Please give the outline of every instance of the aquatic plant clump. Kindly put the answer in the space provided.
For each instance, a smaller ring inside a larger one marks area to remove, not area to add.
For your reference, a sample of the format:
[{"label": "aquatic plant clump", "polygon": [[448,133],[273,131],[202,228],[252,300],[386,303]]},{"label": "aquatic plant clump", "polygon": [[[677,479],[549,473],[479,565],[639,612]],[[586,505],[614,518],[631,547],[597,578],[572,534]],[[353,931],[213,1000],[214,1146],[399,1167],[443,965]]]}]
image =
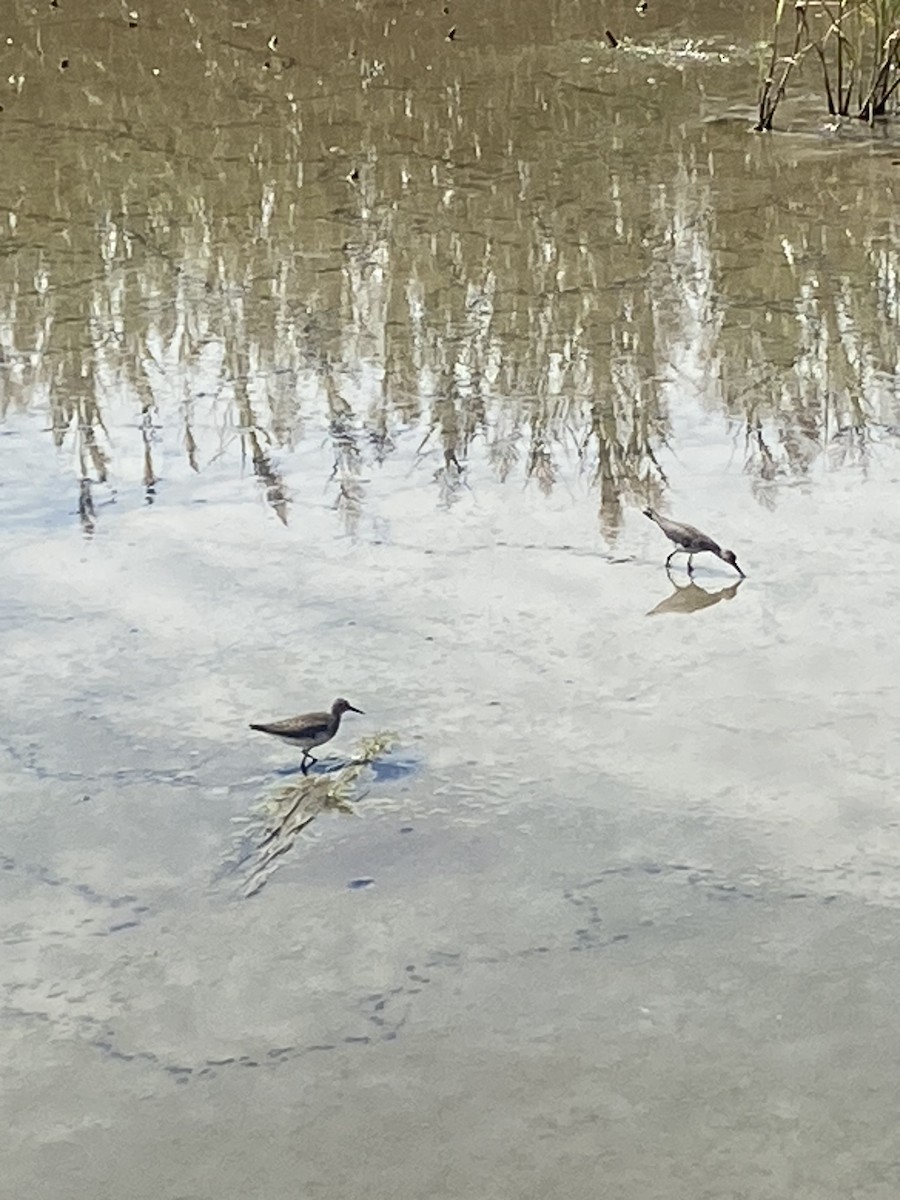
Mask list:
[{"label": "aquatic plant clump", "polygon": [[900,85],[900,0],[799,0],[791,7],[777,0],[765,74],[759,92],[757,131],[772,131],[776,111],[785,95],[790,75],[810,54],[819,64],[828,112],[833,118],[852,117],[871,123],[897,110]]},{"label": "aquatic plant clump", "polygon": [[275,793],[255,806],[250,816],[242,821],[241,840],[249,840],[252,847],[246,857],[247,869],[243,894],[247,899],[260,891],[280,862],[309,824],[323,812],[334,811],[353,814],[355,802],[359,799],[358,782],[365,768],[390,750],[398,738],[393,732],[381,731],[362,741],[356,754],[344,765],[335,771],[301,777],[277,789]]}]

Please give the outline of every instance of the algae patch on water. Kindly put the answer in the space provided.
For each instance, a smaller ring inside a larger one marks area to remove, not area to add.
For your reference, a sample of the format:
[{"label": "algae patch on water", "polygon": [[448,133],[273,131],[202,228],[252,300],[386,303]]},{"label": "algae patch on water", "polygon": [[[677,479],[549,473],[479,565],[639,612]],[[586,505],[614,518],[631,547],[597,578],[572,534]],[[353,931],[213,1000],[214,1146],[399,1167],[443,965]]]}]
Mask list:
[{"label": "algae patch on water", "polygon": [[245,898],[255,895],[263,888],[297,839],[320,814],[330,811],[352,814],[363,793],[361,781],[371,763],[389,751],[398,739],[393,732],[382,731],[364,739],[351,759],[338,769],[304,775],[279,787],[270,795],[253,805],[247,818],[239,818],[241,851],[236,855],[238,864],[246,869],[243,893]]}]

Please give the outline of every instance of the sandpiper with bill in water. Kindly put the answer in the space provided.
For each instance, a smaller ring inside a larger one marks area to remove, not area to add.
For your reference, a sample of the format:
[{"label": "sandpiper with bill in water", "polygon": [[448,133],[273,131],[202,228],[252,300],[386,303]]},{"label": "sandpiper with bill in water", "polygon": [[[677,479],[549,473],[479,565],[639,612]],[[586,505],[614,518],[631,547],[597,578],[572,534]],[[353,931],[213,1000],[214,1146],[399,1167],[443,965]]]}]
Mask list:
[{"label": "sandpiper with bill in water", "polygon": [[692,559],[695,554],[703,552],[713,553],[736,570],[741,577],[745,579],[745,574],[739,566],[732,550],[722,548],[716,541],[693,526],[663,517],[649,506],[643,509],[644,515],[655,522],[674,545],[675,549],[670,553],[666,561],[667,570],[675,554],[685,552],[688,556],[687,571],[690,576],[693,572]]},{"label": "sandpiper with bill in water", "polygon": [[307,775],[308,765],[317,761],[310,752],[312,748],[325,744],[335,736],[339,729],[342,716],[345,712],[351,711],[364,715],[362,711],[343,698],[338,698],[333,702],[330,712],[313,712],[278,721],[263,723],[250,723],[250,728],[279,738],[283,741],[303,749],[302,772]]}]

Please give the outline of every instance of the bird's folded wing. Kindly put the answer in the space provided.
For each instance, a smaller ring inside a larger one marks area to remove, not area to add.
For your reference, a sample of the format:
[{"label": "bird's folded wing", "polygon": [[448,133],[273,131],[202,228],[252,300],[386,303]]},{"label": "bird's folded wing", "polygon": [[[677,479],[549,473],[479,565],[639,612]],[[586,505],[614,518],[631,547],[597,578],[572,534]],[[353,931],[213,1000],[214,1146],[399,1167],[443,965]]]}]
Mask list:
[{"label": "bird's folded wing", "polygon": [[329,724],[329,714],[315,714],[302,718],[291,718],[274,722],[253,724],[251,728],[263,732],[280,736],[311,737],[320,735],[327,732]]}]

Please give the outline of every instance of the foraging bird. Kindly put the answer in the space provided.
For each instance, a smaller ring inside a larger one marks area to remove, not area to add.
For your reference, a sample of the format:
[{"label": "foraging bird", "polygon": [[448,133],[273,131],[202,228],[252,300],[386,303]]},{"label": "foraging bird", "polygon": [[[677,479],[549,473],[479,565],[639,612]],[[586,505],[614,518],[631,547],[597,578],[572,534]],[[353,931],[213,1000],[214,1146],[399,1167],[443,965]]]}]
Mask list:
[{"label": "foraging bird", "polygon": [[675,549],[670,553],[666,561],[667,569],[675,553],[688,553],[687,571],[690,576],[693,572],[692,561],[693,555],[702,552],[711,552],[733,567],[741,577],[746,578],[738,564],[733,550],[723,549],[711,538],[693,526],[672,520],[662,516],[649,507],[643,509],[643,514],[655,522],[674,545]]},{"label": "foraging bird", "polygon": [[307,774],[307,759],[311,764],[317,761],[310,753],[310,749],[321,745],[331,740],[339,730],[342,715],[349,710],[364,715],[362,710],[358,709],[343,698],[338,698],[333,702],[330,712],[312,712],[279,721],[267,723],[251,723],[248,728],[275,736],[288,743],[302,748],[304,752],[301,767],[302,773]]}]

